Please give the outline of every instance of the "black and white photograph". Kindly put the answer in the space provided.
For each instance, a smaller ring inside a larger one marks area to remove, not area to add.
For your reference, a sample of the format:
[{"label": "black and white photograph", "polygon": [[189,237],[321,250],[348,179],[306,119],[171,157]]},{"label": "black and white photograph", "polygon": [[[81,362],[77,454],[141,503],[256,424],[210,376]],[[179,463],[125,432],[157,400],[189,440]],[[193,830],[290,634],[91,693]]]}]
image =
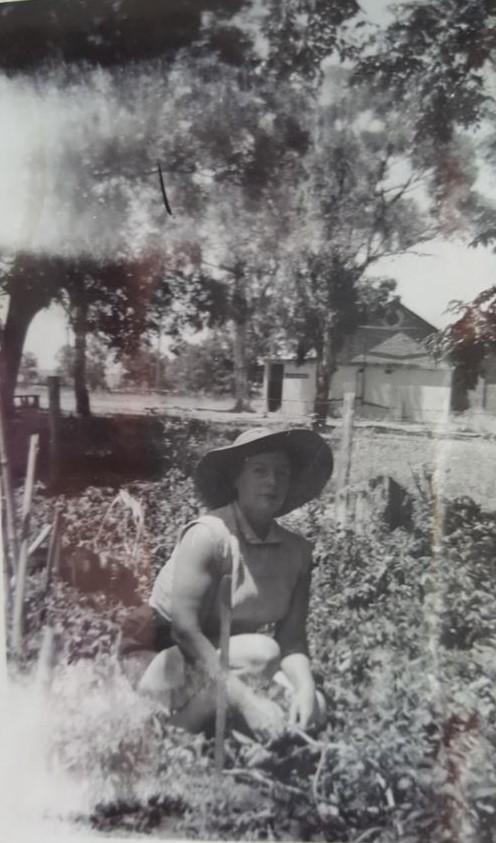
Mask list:
[{"label": "black and white photograph", "polygon": [[496,843],[496,6],[494,0],[17,0],[0,5],[0,841],[164,840],[315,841],[319,843]]}]

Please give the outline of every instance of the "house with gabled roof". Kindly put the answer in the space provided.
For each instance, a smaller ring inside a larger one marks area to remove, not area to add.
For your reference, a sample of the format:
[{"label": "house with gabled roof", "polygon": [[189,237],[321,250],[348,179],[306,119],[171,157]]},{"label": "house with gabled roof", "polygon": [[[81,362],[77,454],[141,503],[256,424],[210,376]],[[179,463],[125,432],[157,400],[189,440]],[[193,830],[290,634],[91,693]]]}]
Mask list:
[{"label": "house with gabled roof", "polygon": [[[347,340],[338,359],[338,366],[332,380],[329,398],[330,415],[338,415],[344,393],[351,392],[355,393],[356,411],[362,417],[376,419],[393,419],[405,421],[426,421],[438,419],[447,413],[451,403],[452,368],[447,362],[435,360],[428,350],[427,339],[438,329],[399,302],[381,319],[359,327]],[[265,361],[264,393],[267,410],[287,416],[304,416],[312,413],[316,390],[316,360],[310,356],[300,366],[292,357],[272,358]]]}]

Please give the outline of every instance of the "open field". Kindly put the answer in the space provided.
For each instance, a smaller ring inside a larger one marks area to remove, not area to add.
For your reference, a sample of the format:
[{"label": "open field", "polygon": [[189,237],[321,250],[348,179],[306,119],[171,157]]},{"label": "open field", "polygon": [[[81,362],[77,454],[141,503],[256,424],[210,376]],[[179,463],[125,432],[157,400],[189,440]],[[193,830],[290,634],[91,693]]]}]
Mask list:
[{"label": "open field", "polygon": [[[418,424],[394,423],[374,423],[357,419],[355,426],[351,476],[352,485],[382,474],[389,474],[407,488],[415,488],[415,475],[423,476],[441,470],[446,497],[451,498],[467,495],[484,507],[496,509],[496,440],[493,436],[464,432],[463,420],[455,419],[447,430],[431,430]],[[214,445],[217,436],[221,445],[234,438],[241,429],[254,424],[279,428],[289,422],[281,414],[264,414],[262,399],[255,399],[253,405],[255,412],[251,414],[231,413],[232,399],[228,397],[163,395],[158,393],[132,394],[97,392],[92,395],[92,405],[95,415],[109,416],[115,414],[117,425],[119,415],[153,416],[175,419],[174,423],[184,423],[185,433],[196,420],[211,425],[208,443]],[[330,421],[328,435],[338,460],[341,429],[341,423],[339,419]],[[75,412],[72,390],[63,389],[61,399],[63,414]],[[42,408],[46,407],[46,390],[40,388]],[[295,420],[290,423],[308,425],[308,419]],[[148,432],[144,429],[138,436],[146,437]]]},{"label": "open field", "polygon": [[[352,458],[351,484],[357,483],[381,474],[389,474],[408,489],[415,486],[414,474],[441,472],[445,497],[450,498],[468,495],[484,508],[496,509],[496,441],[479,438],[462,439],[452,438],[432,438],[426,435],[402,435],[394,431],[382,432],[363,430],[356,430]],[[339,440],[336,432],[332,440]]]}]

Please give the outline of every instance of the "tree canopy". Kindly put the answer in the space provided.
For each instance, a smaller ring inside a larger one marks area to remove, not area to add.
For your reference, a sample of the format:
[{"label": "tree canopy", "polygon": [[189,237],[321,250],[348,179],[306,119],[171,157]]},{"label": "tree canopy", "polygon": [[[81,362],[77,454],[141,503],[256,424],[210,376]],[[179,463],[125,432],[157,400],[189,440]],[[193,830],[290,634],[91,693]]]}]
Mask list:
[{"label": "tree canopy", "polygon": [[[74,329],[80,339],[78,359],[85,357],[83,336],[97,335],[118,355],[139,347],[141,335],[162,331],[177,337],[186,325],[199,329],[230,323],[237,407],[247,405],[249,344],[269,326],[276,345],[283,327],[303,355],[312,346],[326,363],[320,398],[323,408],[338,348],[369,307],[384,308],[393,288],[389,280],[374,284],[368,270],[385,256],[401,253],[448,227],[442,212],[442,185],[458,186],[457,209],[479,238],[494,232],[491,204],[481,202],[474,188],[477,175],[473,142],[457,130],[478,125],[487,115],[487,69],[493,66],[489,2],[475,0],[407,3],[399,9],[391,24],[367,38],[356,0],[335,5],[314,0],[250,3],[188,3],[188,14],[204,12],[189,40],[173,52],[147,53],[145,60],[108,62],[108,67],[44,65],[36,75],[36,89],[47,113],[42,132],[52,143],[33,140],[29,164],[36,176],[32,188],[41,213],[16,259],[3,276],[3,290],[13,289],[10,279],[25,277],[17,284],[5,330],[5,349],[12,391],[28,324],[35,312],[57,298],[65,303]],[[158,178],[160,164],[173,216],[164,209]],[[23,297],[28,277],[46,279]],[[14,81],[23,102],[32,83]],[[335,64],[344,57],[349,64],[337,70]]]}]

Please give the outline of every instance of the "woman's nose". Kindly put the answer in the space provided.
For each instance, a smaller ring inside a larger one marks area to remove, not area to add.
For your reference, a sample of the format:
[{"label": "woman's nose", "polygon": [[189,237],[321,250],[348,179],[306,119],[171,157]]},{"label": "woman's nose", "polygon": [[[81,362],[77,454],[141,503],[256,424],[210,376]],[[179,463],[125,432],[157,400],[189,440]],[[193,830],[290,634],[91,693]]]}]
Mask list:
[{"label": "woman's nose", "polygon": [[280,486],[280,476],[278,472],[274,470],[273,470],[269,472],[268,479],[268,483],[271,488],[276,488],[279,484]]}]

